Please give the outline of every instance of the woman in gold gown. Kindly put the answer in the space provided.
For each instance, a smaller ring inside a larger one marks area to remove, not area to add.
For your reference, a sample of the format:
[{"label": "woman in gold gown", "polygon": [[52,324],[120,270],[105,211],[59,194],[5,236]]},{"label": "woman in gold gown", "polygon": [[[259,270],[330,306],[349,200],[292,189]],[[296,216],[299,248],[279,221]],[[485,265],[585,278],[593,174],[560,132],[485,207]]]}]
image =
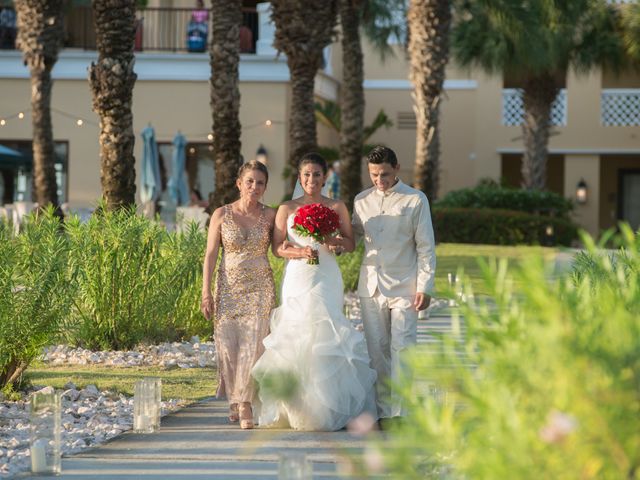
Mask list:
[{"label": "woman in gold gown", "polygon": [[[203,269],[202,312],[207,319],[214,318],[214,326],[219,378],[218,397],[226,396],[229,403],[229,421],[234,422],[240,421],[240,428],[249,429],[254,427],[252,405],[256,393],[250,371],[264,350],[262,340],[269,332],[269,315],[275,304],[275,291],[272,273],[266,252],[271,243],[274,220],[276,211],[260,202],[268,182],[268,171],[262,163],[252,160],[240,168],[236,184],[240,192],[239,200],[216,209],[211,218]],[[222,254],[216,278],[215,297],[211,293],[211,284],[220,247]]]}]

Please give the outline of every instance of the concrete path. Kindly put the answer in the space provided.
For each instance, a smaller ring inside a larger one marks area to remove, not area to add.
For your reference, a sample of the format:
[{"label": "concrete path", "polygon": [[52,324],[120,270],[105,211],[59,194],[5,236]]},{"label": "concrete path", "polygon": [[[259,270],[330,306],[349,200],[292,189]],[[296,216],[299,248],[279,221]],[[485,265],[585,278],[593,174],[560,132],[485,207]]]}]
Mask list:
[{"label": "concrete path", "polygon": [[[55,477],[37,477],[42,478],[108,480],[142,479],[147,480],[222,479],[236,480],[277,479],[279,458],[282,453],[294,452],[305,454],[312,463],[314,479],[331,479],[340,478],[341,460],[349,455],[360,456],[365,446],[363,439],[353,436],[345,430],[334,432],[298,432],[289,430],[259,429],[243,431],[227,422],[227,402],[209,399],[183,409],[162,419],[161,429],[157,432],[145,435],[128,432],[97,448],[69,457],[62,458],[62,475]],[[420,343],[430,343],[434,341],[430,331],[446,332],[451,330],[451,318],[447,313],[438,314],[434,312],[430,319],[423,319],[419,321],[418,334]]]}]

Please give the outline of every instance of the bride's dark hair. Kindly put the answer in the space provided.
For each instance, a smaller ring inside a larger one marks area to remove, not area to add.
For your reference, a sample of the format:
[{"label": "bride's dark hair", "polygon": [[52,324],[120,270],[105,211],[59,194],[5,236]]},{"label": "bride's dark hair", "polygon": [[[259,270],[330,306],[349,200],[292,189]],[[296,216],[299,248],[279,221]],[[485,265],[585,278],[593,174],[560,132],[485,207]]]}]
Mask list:
[{"label": "bride's dark hair", "polygon": [[313,152],[305,154],[298,163],[298,173],[303,167],[303,166],[308,164],[317,165],[321,167],[326,176],[328,169],[328,165],[326,161],[320,154]]}]

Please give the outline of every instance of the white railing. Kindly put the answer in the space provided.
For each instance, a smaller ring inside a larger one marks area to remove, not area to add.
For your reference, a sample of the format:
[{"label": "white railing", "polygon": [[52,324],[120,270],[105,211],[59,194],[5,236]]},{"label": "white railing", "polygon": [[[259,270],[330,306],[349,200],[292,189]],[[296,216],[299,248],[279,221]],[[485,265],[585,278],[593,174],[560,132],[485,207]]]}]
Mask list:
[{"label": "white railing", "polygon": [[[524,111],[522,94],[523,95],[522,89],[503,89],[502,98],[502,124],[506,126],[517,126],[523,124]],[[551,121],[552,125],[563,126],[567,125],[567,94],[566,89],[561,89],[558,94],[552,105],[551,114]]]},{"label": "white railing", "polygon": [[640,125],[640,89],[603,89],[601,95],[601,117],[602,125],[607,126],[636,126]]}]

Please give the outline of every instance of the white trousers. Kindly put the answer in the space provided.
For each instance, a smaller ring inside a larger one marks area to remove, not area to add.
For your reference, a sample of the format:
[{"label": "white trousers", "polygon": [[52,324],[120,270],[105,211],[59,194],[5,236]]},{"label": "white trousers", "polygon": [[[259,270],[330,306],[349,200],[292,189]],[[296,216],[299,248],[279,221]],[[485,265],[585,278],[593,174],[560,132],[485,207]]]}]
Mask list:
[{"label": "white trousers", "polygon": [[413,306],[414,297],[404,297],[386,298],[377,289],[374,297],[360,297],[364,330],[371,366],[377,372],[376,393],[376,401],[379,418],[385,418],[406,415],[406,411],[398,395],[394,393],[390,384],[399,381],[401,374],[401,358],[402,352],[411,346],[416,344],[417,338],[417,327],[418,313]]}]

